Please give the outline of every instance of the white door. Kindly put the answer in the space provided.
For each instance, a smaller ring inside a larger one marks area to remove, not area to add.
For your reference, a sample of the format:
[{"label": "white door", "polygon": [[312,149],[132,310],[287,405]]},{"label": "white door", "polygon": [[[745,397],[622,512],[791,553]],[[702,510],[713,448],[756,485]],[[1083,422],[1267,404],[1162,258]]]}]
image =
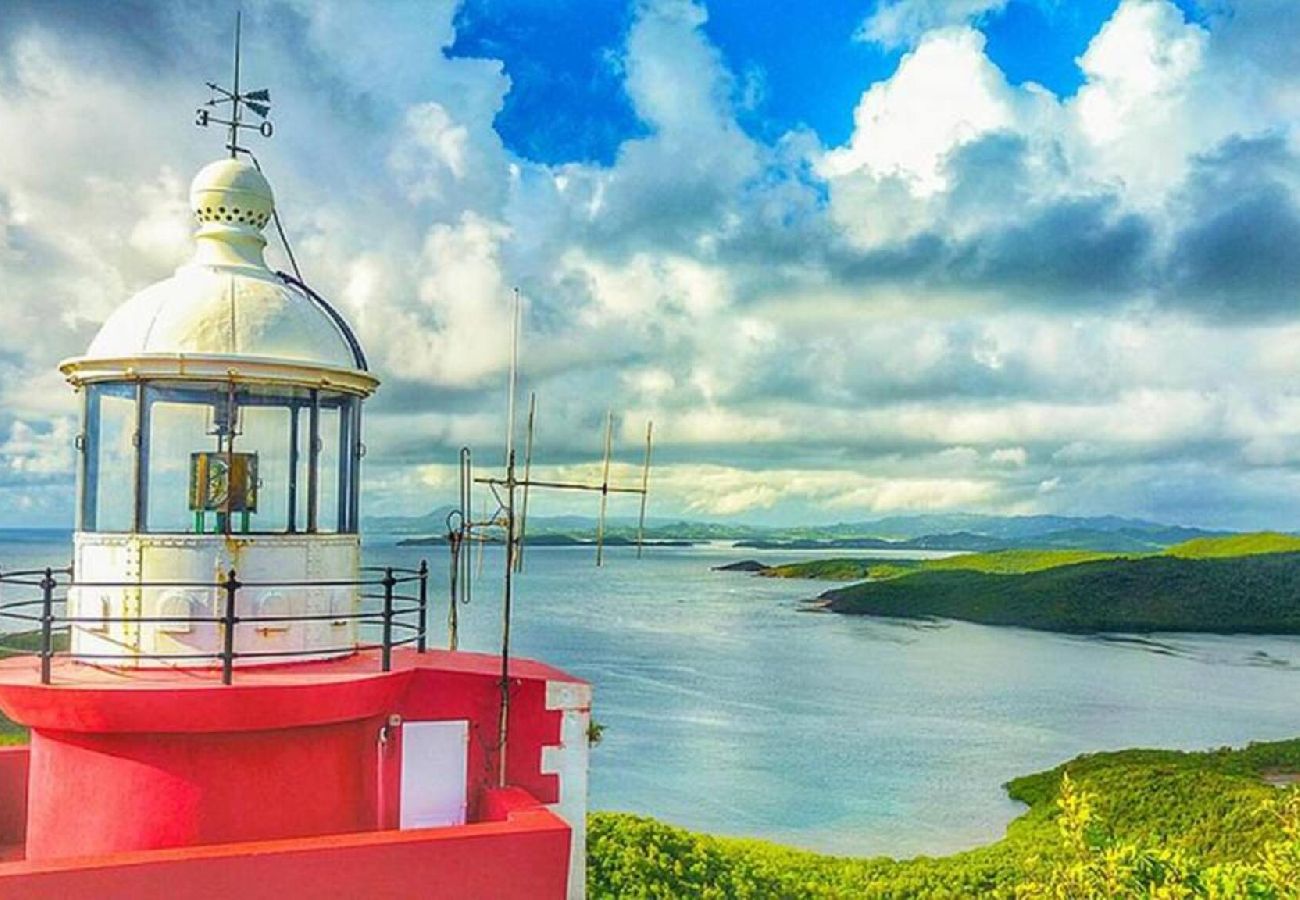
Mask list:
[{"label": "white door", "polygon": [[407,829],[458,825],[464,824],[466,820],[468,721],[404,722],[401,729],[402,738],[400,804],[400,829]]}]

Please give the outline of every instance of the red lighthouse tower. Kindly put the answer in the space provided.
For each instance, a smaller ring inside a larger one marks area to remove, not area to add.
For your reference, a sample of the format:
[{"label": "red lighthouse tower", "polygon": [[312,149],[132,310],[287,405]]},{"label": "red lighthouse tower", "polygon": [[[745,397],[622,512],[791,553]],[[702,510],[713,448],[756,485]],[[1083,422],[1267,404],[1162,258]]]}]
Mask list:
[{"label": "red lighthouse tower", "polygon": [[39,634],[40,653],[0,661],[0,710],[31,730],[29,747],[0,749],[0,895],[29,897],[416,897],[582,897],[590,687],[543,663],[512,659],[504,686],[500,657],[429,649],[427,569],[371,569],[362,565],[358,510],[364,401],[380,384],[343,317],[300,280],[269,270],[261,256],[275,201],[265,177],[233,152],[197,175],[189,194],[197,228],[195,257],[172,276],[135,295],[107,320],[85,355],[60,365],[82,402],[74,564],[32,572],[0,572],[0,627]]}]

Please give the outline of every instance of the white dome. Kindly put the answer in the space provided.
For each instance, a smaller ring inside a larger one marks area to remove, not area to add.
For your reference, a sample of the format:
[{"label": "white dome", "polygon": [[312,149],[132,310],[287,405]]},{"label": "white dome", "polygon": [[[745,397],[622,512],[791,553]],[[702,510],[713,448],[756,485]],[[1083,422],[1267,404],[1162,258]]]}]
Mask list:
[{"label": "white dome", "polygon": [[205,355],[227,357],[253,357],[314,365],[332,369],[365,370],[364,359],[359,358],[339,324],[306,292],[268,271],[259,273],[218,266],[192,264],[181,268],[175,275],[136,294],[109,317],[87,350],[86,357],[96,359],[125,358],[153,355]]},{"label": "white dome", "polygon": [[191,208],[199,224],[194,258],[171,277],[139,292],[109,316],[82,360],[121,359],[160,356],[200,356],[273,360],[338,370],[365,371],[366,363],[359,345],[344,320],[323,300],[300,283],[271,271],[261,255],[266,243],[261,231],[273,213],[274,201],[269,183],[255,167],[239,160],[225,159],[206,166],[195,178],[190,191]]}]

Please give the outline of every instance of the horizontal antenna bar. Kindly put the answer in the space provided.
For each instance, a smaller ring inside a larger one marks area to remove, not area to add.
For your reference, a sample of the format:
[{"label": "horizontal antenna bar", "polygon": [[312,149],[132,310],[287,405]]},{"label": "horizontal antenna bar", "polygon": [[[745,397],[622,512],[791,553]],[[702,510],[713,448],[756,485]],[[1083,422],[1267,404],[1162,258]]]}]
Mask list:
[{"label": "horizontal antenna bar", "polygon": [[[642,494],[644,489],[637,487],[602,486],[604,485],[531,480],[527,481],[517,480],[513,483],[517,487],[529,486],[556,489],[614,493]],[[501,486],[508,485],[505,479],[485,477],[478,477],[473,480],[478,483]]]}]

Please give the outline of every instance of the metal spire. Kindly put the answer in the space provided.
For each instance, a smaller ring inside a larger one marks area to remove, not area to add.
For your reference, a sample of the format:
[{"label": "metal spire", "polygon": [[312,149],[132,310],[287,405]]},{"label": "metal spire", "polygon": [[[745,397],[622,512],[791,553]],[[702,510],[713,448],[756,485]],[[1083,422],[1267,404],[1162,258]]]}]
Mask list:
[{"label": "metal spire", "polygon": [[[240,85],[242,13],[237,13],[234,40],[233,73],[233,88],[228,90],[213,82],[205,82],[213,94],[204,105],[196,110],[195,124],[203,128],[214,123],[228,127],[227,147],[233,160],[239,152],[249,152],[238,144],[239,129],[257,130],[263,137],[270,138],[273,133],[273,124],[267,117],[270,111],[270,98],[268,90],[262,89],[241,93]],[[224,103],[230,103],[229,118],[219,118],[213,115],[213,109]],[[244,108],[262,120],[255,125],[242,121]]]}]

